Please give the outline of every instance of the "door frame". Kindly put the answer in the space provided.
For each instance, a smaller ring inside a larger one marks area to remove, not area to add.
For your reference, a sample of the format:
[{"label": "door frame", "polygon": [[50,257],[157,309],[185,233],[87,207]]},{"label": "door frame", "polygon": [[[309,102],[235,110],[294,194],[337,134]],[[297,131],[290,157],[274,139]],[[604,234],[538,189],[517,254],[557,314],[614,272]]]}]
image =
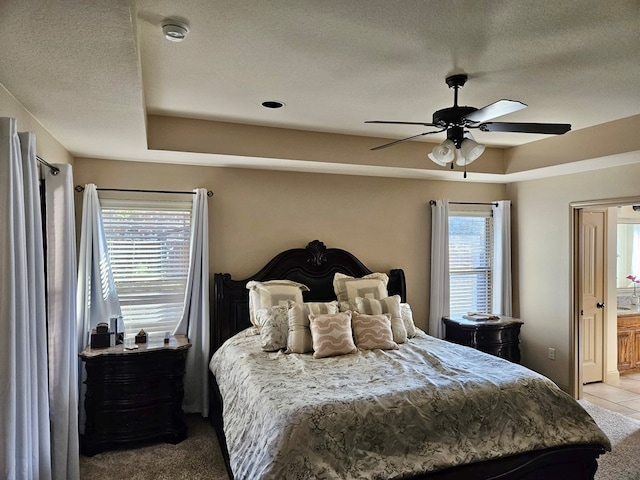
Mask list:
[{"label": "door frame", "polygon": [[[570,302],[569,357],[570,361],[569,382],[570,393],[574,398],[579,399],[583,397],[582,373],[582,359],[580,301],[580,295],[579,266],[580,262],[579,253],[580,226],[579,211],[583,209],[616,207],[622,205],[640,204],[640,196],[570,202],[570,271],[570,289],[572,301]],[[607,312],[604,318],[604,333],[603,337],[604,347],[605,381],[607,369],[607,345],[609,341],[607,333],[608,320],[610,316]],[[605,274],[605,291],[608,299],[610,286],[606,276],[610,244],[605,240],[604,270]],[[607,217],[605,228],[605,238],[611,224]]]}]

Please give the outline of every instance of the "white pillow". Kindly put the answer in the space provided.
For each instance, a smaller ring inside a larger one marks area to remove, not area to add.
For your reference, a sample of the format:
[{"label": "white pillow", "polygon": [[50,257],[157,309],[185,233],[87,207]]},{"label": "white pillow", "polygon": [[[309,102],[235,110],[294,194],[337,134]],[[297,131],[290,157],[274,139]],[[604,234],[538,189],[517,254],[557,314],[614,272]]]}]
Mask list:
[{"label": "white pillow", "polygon": [[256,310],[256,320],[260,326],[261,346],[262,350],[267,351],[276,351],[287,347],[288,327],[287,310],[287,306],[274,306],[276,307],[263,308]]},{"label": "white pillow", "polygon": [[381,299],[388,296],[387,287],[389,277],[384,273],[372,273],[359,278],[353,277],[340,273],[334,275],[333,285],[337,300],[341,302],[351,301],[358,297]]},{"label": "white pillow", "polygon": [[380,314],[389,313],[391,316],[391,326],[393,333],[393,339],[397,344],[405,343],[407,339],[407,332],[401,315],[400,304],[400,295],[393,296],[384,298],[379,300],[371,298],[356,297],[357,312],[365,314]]},{"label": "white pillow", "polygon": [[252,281],[247,283],[246,288],[249,289],[249,313],[251,323],[255,326],[259,326],[256,319],[256,311],[261,308],[266,308],[281,305],[286,305],[288,300],[299,302],[303,302],[302,291],[309,291],[308,287],[300,283],[288,280],[272,280],[264,282]]},{"label": "white pillow", "polygon": [[310,327],[309,315],[330,314],[338,313],[338,307],[336,301],[324,303],[325,302],[312,302],[302,303],[289,301],[287,315],[288,323],[287,353],[307,353],[313,351],[313,345]]}]

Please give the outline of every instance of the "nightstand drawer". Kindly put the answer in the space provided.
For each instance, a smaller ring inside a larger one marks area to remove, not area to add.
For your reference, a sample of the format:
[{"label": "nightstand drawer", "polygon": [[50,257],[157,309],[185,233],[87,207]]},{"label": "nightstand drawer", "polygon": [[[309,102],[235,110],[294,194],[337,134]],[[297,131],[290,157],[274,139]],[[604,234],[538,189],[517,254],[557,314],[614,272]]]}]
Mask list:
[{"label": "nightstand drawer", "polygon": [[[108,432],[117,436],[124,436],[130,439],[136,437],[145,436],[149,430],[153,430],[164,427],[170,427],[173,423],[173,416],[176,409],[175,404],[168,402],[163,403],[155,403],[144,408],[122,409],[123,408],[115,409],[105,408],[99,414],[94,416],[92,424],[88,424],[84,434],[88,434],[93,431]],[[94,428],[90,432],[90,427]]]},{"label": "nightstand drawer", "polygon": [[145,381],[98,383],[89,388],[87,395],[91,397],[90,404],[115,407],[120,406],[124,408],[141,404],[166,401],[170,402],[182,398],[183,394],[182,383],[182,376],[178,377],[174,376],[170,377],[145,379]]}]

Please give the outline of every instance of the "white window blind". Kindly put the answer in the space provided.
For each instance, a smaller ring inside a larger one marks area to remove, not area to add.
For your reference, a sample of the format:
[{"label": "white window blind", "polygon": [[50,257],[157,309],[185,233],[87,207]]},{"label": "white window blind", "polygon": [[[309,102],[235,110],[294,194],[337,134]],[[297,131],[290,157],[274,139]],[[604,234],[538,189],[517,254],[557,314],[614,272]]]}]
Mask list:
[{"label": "white window blind", "polygon": [[107,200],[101,200],[101,207],[113,274],[121,306],[126,336],[134,335],[143,329],[149,334],[173,332],[182,314],[189,261],[191,204],[183,202],[169,203],[148,203]]},{"label": "white window blind", "polygon": [[492,305],[493,235],[493,222],[490,212],[466,212],[464,213],[450,213],[449,220],[449,258],[450,280],[450,314],[454,316],[464,315],[470,312],[484,312],[491,313]]}]

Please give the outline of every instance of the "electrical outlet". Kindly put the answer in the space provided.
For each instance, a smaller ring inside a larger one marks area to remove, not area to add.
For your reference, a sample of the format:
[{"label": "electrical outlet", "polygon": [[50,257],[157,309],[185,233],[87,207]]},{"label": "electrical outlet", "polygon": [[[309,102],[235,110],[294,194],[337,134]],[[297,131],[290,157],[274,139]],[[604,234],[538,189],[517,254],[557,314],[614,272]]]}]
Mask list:
[{"label": "electrical outlet", "polygon": [[555,361],[556,351],[555,349],[550,347],[548,350],[548,358]]}]

